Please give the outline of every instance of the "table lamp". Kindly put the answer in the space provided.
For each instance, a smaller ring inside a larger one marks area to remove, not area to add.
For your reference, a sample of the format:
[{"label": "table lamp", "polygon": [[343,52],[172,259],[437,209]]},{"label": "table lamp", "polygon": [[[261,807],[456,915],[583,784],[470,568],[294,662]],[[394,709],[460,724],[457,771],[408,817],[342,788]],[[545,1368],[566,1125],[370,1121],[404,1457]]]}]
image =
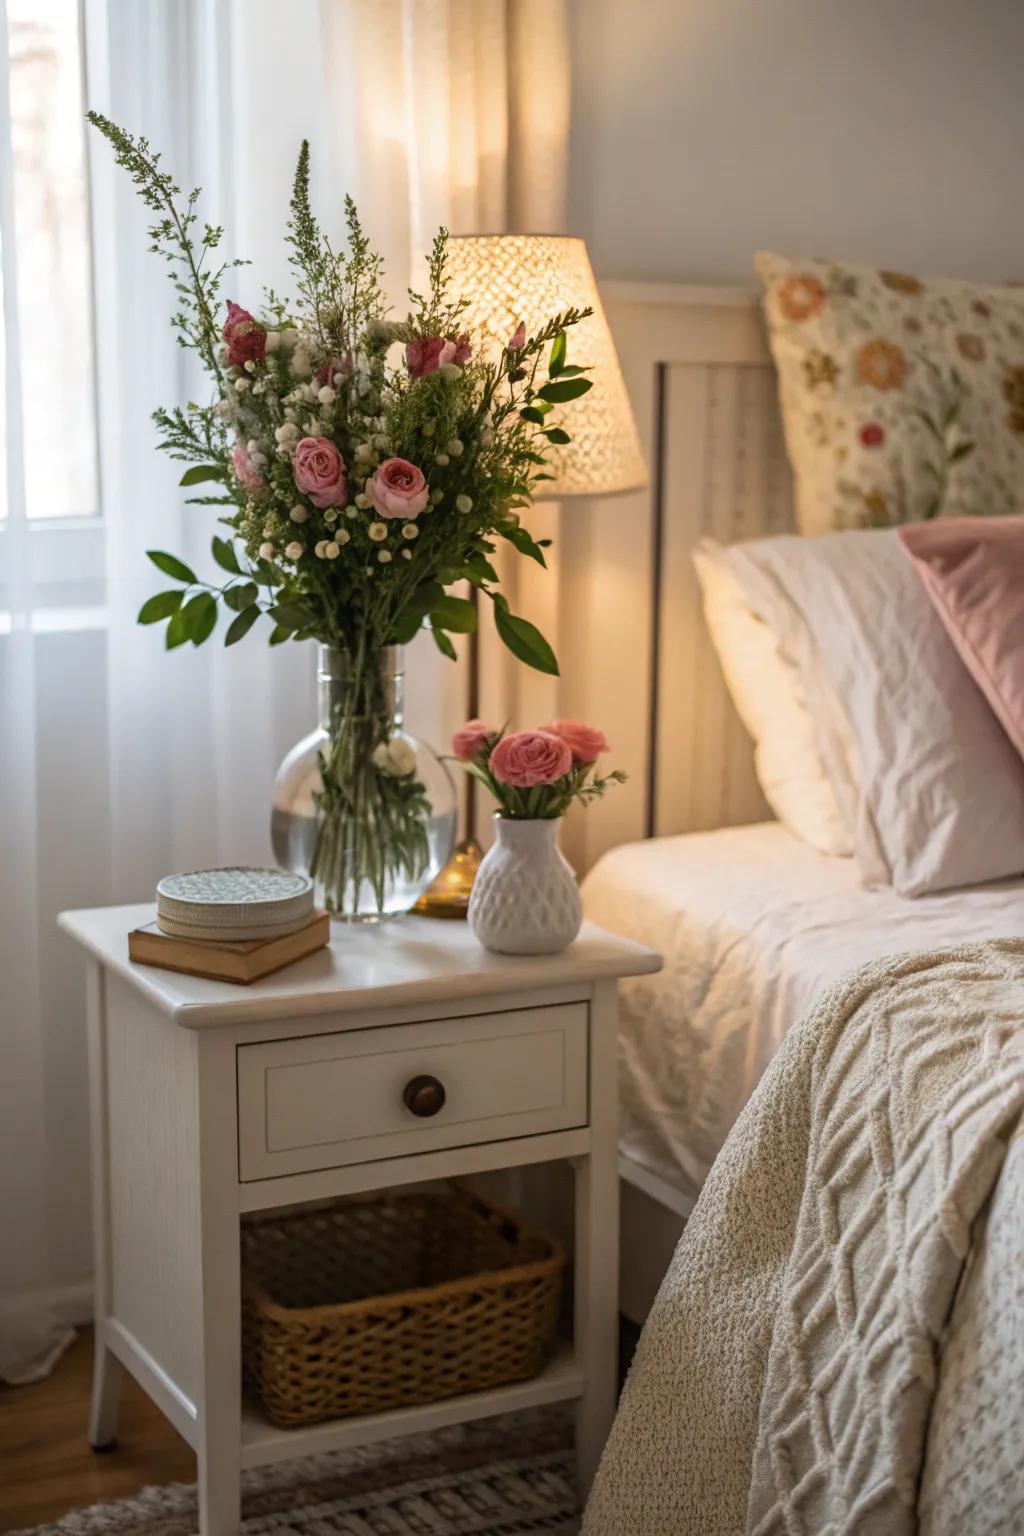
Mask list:
[{"label": "table lamp", "polygon": [[[594,313],[569,333],[569,360],[576,365],[592,367],[593,388],[574,402],[565,422],[572,442],[549,450],[549,472],[555,477],[546,487],[545,500],[618,494],[642,487],[648,478],[632,410],[583,239],[542,233],[451,237],[448,244],[448,264],[454,292],[468,301],[464,328],[485,348],[497,354],[522,320],[528,335],[550,316],[574,308],[591,307]],[[482,851],[474,836],[477,781],[466,775],[466,834],[414,910],[426,915],[464,917]],[[466,718],[479,716],[479,640],[475,631],[468,639]]]}]

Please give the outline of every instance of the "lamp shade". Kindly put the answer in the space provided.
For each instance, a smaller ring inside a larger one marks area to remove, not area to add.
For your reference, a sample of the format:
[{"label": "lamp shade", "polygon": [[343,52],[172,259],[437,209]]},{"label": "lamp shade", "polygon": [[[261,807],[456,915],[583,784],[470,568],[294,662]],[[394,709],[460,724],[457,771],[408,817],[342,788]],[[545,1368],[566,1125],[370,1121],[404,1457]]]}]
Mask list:
[{"label": "lamp shade", "polygon": [[510,234],[454,237],[448,242],[449,268],[455,293],[468,301],[466,329],[494,352],[506,344],[521,320],[529,336],[551,317],[572,307],[592,307],[594,313],[567,333],[569,363],[592,367],[593,389],[568,405],[558,417],[573,440],[566,447],[550,449],[549,466],[554,478],[546,493],[553,499],[610,494],[638,488],[647,482],[646,468],[618,359],[583,240],[566,236]]}]

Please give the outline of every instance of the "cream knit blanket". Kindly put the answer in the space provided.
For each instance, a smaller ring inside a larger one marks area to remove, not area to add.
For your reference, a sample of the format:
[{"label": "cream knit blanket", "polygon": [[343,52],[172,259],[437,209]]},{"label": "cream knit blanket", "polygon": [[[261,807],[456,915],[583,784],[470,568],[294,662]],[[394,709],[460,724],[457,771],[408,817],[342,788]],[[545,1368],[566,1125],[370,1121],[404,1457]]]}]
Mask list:
[{"label": "cream knit blanket", "polygon": [[[584,1536],[894,1536],[946,1527],[918,1518],[918,1496],[947,1323],[965,1264],[1024,1107],[1024,940],[920,954],[868,967],[833,988],[789,1035],[738,1122],[706,1182],[647,1322],[585,1515]],[[1016,1483],[1003,1490],[1009,1524],[995,1523],[988,1499],[957,1522],[960,1536],[1024,1529],[1018,1446],[1024,1443],[1024,1370],[1003,1370],[998,1424]],[[933,1423],[925,1491],[965,1478],[964,1468],[930,1464],[961,1442]],[[995,1410],[990,1393],[971,1404],[940,1390],[939,1406],[973,1424]],[[960,1381],[980,1376],[970,1317],[959,1317]],[[993,1252],[1020,1257],[1021,1234],[1004,1232]],[[1024,1324],[1019,1316],[1003,1326],[1019,1346]]]}]

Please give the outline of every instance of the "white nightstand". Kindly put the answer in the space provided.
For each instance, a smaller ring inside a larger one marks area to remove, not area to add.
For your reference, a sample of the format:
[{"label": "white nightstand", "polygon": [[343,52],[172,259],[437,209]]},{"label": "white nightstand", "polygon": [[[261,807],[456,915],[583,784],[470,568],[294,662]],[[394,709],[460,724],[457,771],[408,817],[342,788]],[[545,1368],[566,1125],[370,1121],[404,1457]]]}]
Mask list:
[{"label": "white nightstand", "polygon": [[[481,950],[464,924],[412,918],[370,929],[336,929],[332,947],[248,989],[130,964],[127,931],[154,916],[149,906],[65,913],[60,925],[88,951],[88,1015],[94,1199],[96,1358],[90,1439],[97,1447],[115,1440],[120,1375],[126,1366],[198,1453],[201,1536],[233,1536],[238,1527],[240,1469],[561,1400],[577,1400],[577,1451],[582,1492],[589,1485],[614,1413],[616,1381],[618,1226],[616,1050],[618,978],[659,969],[656,953],[588,926],[564,955],[502,958]],[[542,1375],[528,1382],[430,1405],[287,1431],[259,1419],[240,1396],[240,1218],[244,1213],[355,1192],[565,1158],[575,1167],[574,1337]],[[420,1119],[402,1101],[409,1080],[427,1074],[445,1085],[444,1107]]]}]

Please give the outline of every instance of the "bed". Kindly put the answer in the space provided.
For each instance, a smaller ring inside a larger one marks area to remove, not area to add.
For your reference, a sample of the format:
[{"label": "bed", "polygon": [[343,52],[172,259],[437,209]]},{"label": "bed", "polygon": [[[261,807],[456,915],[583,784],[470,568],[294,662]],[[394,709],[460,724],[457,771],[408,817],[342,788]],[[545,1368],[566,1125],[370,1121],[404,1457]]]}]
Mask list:
[{"label": "bed", "polygon": [[868,962],[908,952],[1024,934],[1024,880],[1008,880],[913,900],[862,887],[853,860],[825,857],[773,822],[629,844],[605,854],[583,884],[587,916],[609,929],[651,944],[665,956],[662,973],[624,984],[621,1014],[620,1079],[622,1102],[621,1152],[631,1175],[633,1164],[692,1203],[741,1108],[792,1024],[807,1013],[827,987]]},{"label": "bed", "polygon": [[[708,534],[725,545],[793,530],[793,486],[782,433],[774,372],[755,295],[737,290],[612,283],[603,292],[641,433],[650,446],[650,489],[591,507],[563,521],[561,562],[564,626],[558,642],[567,681],[563,710],[601,723],[631,779],[622,791],[566,827],[565,850],[584,878],[584,907],[594,921],[657,946],[667,958],[664,973],[627,990],[622,1009],[622,1307],[627,1316],[642,1322],[705,1177],[736,1116],[789,1029],[826,986],[866,961],[958,938],[1024,934],[1024,881],[1006,881],[912,901],[862,887],[852,859],[824,857],[772,821],[755,773],[751,741],[732,704],[704,618],[691,554]],[[628,614],[627,631],[608,615]]]}]

